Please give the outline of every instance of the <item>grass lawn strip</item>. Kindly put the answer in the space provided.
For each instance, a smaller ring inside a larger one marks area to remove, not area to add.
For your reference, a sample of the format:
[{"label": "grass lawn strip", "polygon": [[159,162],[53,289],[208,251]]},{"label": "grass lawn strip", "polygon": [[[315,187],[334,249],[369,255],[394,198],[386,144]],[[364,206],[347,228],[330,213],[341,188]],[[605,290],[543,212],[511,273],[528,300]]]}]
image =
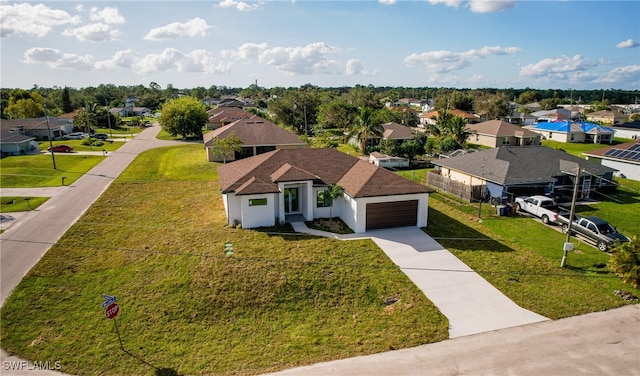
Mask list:
[{"label": "grass lawn strip", "polygon": [[[121,310],[117,319],[125,348],[155,367],[176,369],[180,374],[257,374],[316,362],[409,347],[448,338],[448,321],[370,239],[348,242],[288,233],[286,228],[263,231],[240,230],[224,226],[225,219],[217,181],[216,164],[205,162],[198,145],[146,152],[122,175],[26,276],[2,309],[2,344],[4,349],[27,359],[60,359],[64,372],[79,374],[149,374],[153,370],[120,350],[112,322],[103,317],[101,293],[117,295]],[[235,255],[224,257],[224,243],[233,242]],[[395,304],[385,305],[386,299],[399,299]]]},{"label": "grass lawn strip", "polygon": [[555,229],[528,218],[484,216],[482,223],[478,223],[477,213],[469,214],[452,208],[451,204],[439,194],[432,194],[430,199],[429,225],[426,232],[520,306],[550,318],[555,319],[614,308],[629,303],[613,295],[615,289],[627,290],[637,296],[640,291],[622,283],[616,276],[610,273],[606,266],[609,256],[586,244],[573,240],[577,245],[575,251],[569,254],[567,268],[559,268],[565,235]]}]

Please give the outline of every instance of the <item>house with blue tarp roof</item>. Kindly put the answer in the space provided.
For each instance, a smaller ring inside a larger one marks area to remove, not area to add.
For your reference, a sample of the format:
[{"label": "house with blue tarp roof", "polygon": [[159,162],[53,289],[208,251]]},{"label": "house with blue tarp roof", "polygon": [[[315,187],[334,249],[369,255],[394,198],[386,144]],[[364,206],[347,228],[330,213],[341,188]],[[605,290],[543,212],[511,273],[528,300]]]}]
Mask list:
[{"label": "house with blue tarp roof", "polygon": [[543,139],[569,143],[612,143],[614,135],[614,129],[594,123],[588,122],[556,121],[554,122],[540,122],[522,128],[541,134]]}]

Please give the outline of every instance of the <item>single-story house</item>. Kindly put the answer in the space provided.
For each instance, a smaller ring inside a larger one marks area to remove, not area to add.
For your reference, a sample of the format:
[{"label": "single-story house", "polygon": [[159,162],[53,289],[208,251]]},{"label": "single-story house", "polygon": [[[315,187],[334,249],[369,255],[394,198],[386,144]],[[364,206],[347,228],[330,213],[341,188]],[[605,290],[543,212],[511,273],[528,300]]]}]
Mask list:
[{"label": "single-story house", "polygon": [[0,131],[0,155],[3,157],[11,155],[22,155],[28,153],[32,151],[37,147],[37,143],[34,144],[35,137],[27,136],[14,132],[10,132]]},{"label": "single-story house", "polygon": [[408,159],[400,157],[395,156],[391,156],[381,153],[377,152],[373,152],[369,154],[369,162],[379,167],[388,168],[408,168],[410,164]]},{"label": "single-story house", "polygon": [[148,107],[114,107],[109,109],[109,112],[114,115],[118,115],[122,117],[139,116],[151,116],[152,112]]},{"label": "single-story house", "polygon": [[11,119],[6,120],[2,120],[0,127],[1,131],[6,132],[11,132],[35,138],[37,140],[60,139],[64,135],[73,132],[73,120],[68,118],[48,117],[41,117],[37,118]]},{"label": "single-story house", "polygon": [[[417,131],[417,129],[413,128],[394,122],[383,123],[382,126],[383,130],[382,139],[389,140],[395,140],[400,143],[414,139]],[[367,138],[367,146],[375,146],[379,144],[380,140],[372,137]],[[360,146],[355,137],[352,137],[347,143]]]},{"label": "single-story house", "polygon": [[[462,117],[466,119],[467,123],[474,123],[479,121],[480,119],[479,115],[469,113],[461,110],[455,109],[449,109],[449,115]],[[438,110],[425,113],[419,115],[421,125],[431,124],[432,125],[436,124],[437,120],[440,116],[440,112]]]},{"label": "single-story house", "polygon": [[616,125],[617,126],[612,127],[615,133],[615,137],[631,139],[640,139],[640,120],[635,120],[637,121],[628,122]]},{"label": "single-story house", "polygon": [[524,127],[529,130],[538,133],[545,139],[568,143],[611,143],[615,134],[614,129],[597,124],[588,122],[580,122],[559,121],[555,122],[545,122],[537,123]]},{"label": "single-story house", "polygon": [[621,144],[591,151],[584,154],[588,160],[600,161],[603,166],[607,166],[618,170],[619,176],[638,181],[640,181],[640,140]]},{"label": "single-story house", "polygon": [[[374,229],[405,226],[427,226],[429,188],[362,160],[330,148],[306,148],[302,149],[280,149],[219,166],[218,171],[224,206],[229,224],[240,223],[243,228],[270,226],[292,220],[311,220],[319,218],[338,217],[358,234]],[[331,206],[327,194],[328,187],[335,184],[345,189],[343,197],[335,199]]]},{"label": "single-story house", "polygon": [[516,111],[518,110],[513,110],[510,114],[504,117],[504,120],[513,124],[524,125],[528,125],[532,124],[537,121],[536,117],[528,113],[522,112]]},{"label": "single-story house", "polygon": [[515,196],[540,194],[555,197],[571,197],[574,188],[576,171],[578,166],[581,170],[579,186],[579,198],[586,198],[591,196],[593,192],[609,190],[617,186],[612,177],[616,169],[586,160],[559,150],[542,146],[520,147],[509,146],[483,150],[451,158],[442,159],[431,161],[435,166],[435,173],[447,180],[469,186],[484,186],[483,192],[493,198],[512,201]]},{"label": "single-story house", "polygon": [[537,133],[516,125],[506,122],[498,120],[490,120],[485,122],[470,124],[465,128],[469,135],[466,142],[490,147],[509,146],[525,146],[540,145],[541,135]]},{"label": "single-story house", "polygon": [[625,122],[628,118],[628,115],[625,114],[618,111],[610,110],[604,110],[600,111],[589,113],[585,115],[588,121],[596,122],[613,125]]},{"label": "single-story house", "polygon": [[246,111],[241,108],[235,107],[220,107],[207,111],[208,115],[207,129],[216,129],[231,123],[238,120],[252,117],[255,115]]},{"label": "single-story house", "polygon": [[[208,161],[211,162],[230,161],[249,157],[278,149],[295,148],[305,148],[309,146],[302,141],[298,135],[283,128],[259,116],[254,115],[249,118],[240,119],[203,135],[204,143]],[[224,157],[215,152],[215,140],[225,138],[231,135],[232,133],[242,141],[242,150],[231,155]]]},{"label": "single-story house", "polygon": [[535,117],[539,123],[548,122],[567,121],[571,119],[571,111],[567,109],[561,108],[557,108],[550,110],[545,110],[533,112],[530,114]]}]

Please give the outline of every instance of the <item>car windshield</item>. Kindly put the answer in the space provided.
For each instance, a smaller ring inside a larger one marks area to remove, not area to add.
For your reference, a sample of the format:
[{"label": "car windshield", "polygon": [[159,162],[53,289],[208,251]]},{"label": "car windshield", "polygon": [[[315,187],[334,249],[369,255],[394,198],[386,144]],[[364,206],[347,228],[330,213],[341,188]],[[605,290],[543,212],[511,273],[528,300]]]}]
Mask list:
[{"label": "car windshield", "polygon": [[615,233],[616,231],[610,224],[606,223],[605,224],[601,224],[597,226],[598,229],[600,233],[605,234]]}]

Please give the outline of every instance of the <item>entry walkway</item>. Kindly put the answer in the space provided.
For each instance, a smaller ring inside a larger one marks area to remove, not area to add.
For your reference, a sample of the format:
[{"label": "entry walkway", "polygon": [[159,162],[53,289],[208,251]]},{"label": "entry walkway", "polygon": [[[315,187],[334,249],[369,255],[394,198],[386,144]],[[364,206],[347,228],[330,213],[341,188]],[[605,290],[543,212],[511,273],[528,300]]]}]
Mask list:
[{"label": "entry walkway", "polygon": [[544,321],[549,319],[533,312],[521,308],[456,257],[417,227],[406,227],[369,231],[364,234],[339,235],[307,228],[303,221],[291,223],[295,231],[320,236],[330,237],[342,240],[371,238],[385,253],[436,306],[449,320],[449,338],[454,338]]}]

